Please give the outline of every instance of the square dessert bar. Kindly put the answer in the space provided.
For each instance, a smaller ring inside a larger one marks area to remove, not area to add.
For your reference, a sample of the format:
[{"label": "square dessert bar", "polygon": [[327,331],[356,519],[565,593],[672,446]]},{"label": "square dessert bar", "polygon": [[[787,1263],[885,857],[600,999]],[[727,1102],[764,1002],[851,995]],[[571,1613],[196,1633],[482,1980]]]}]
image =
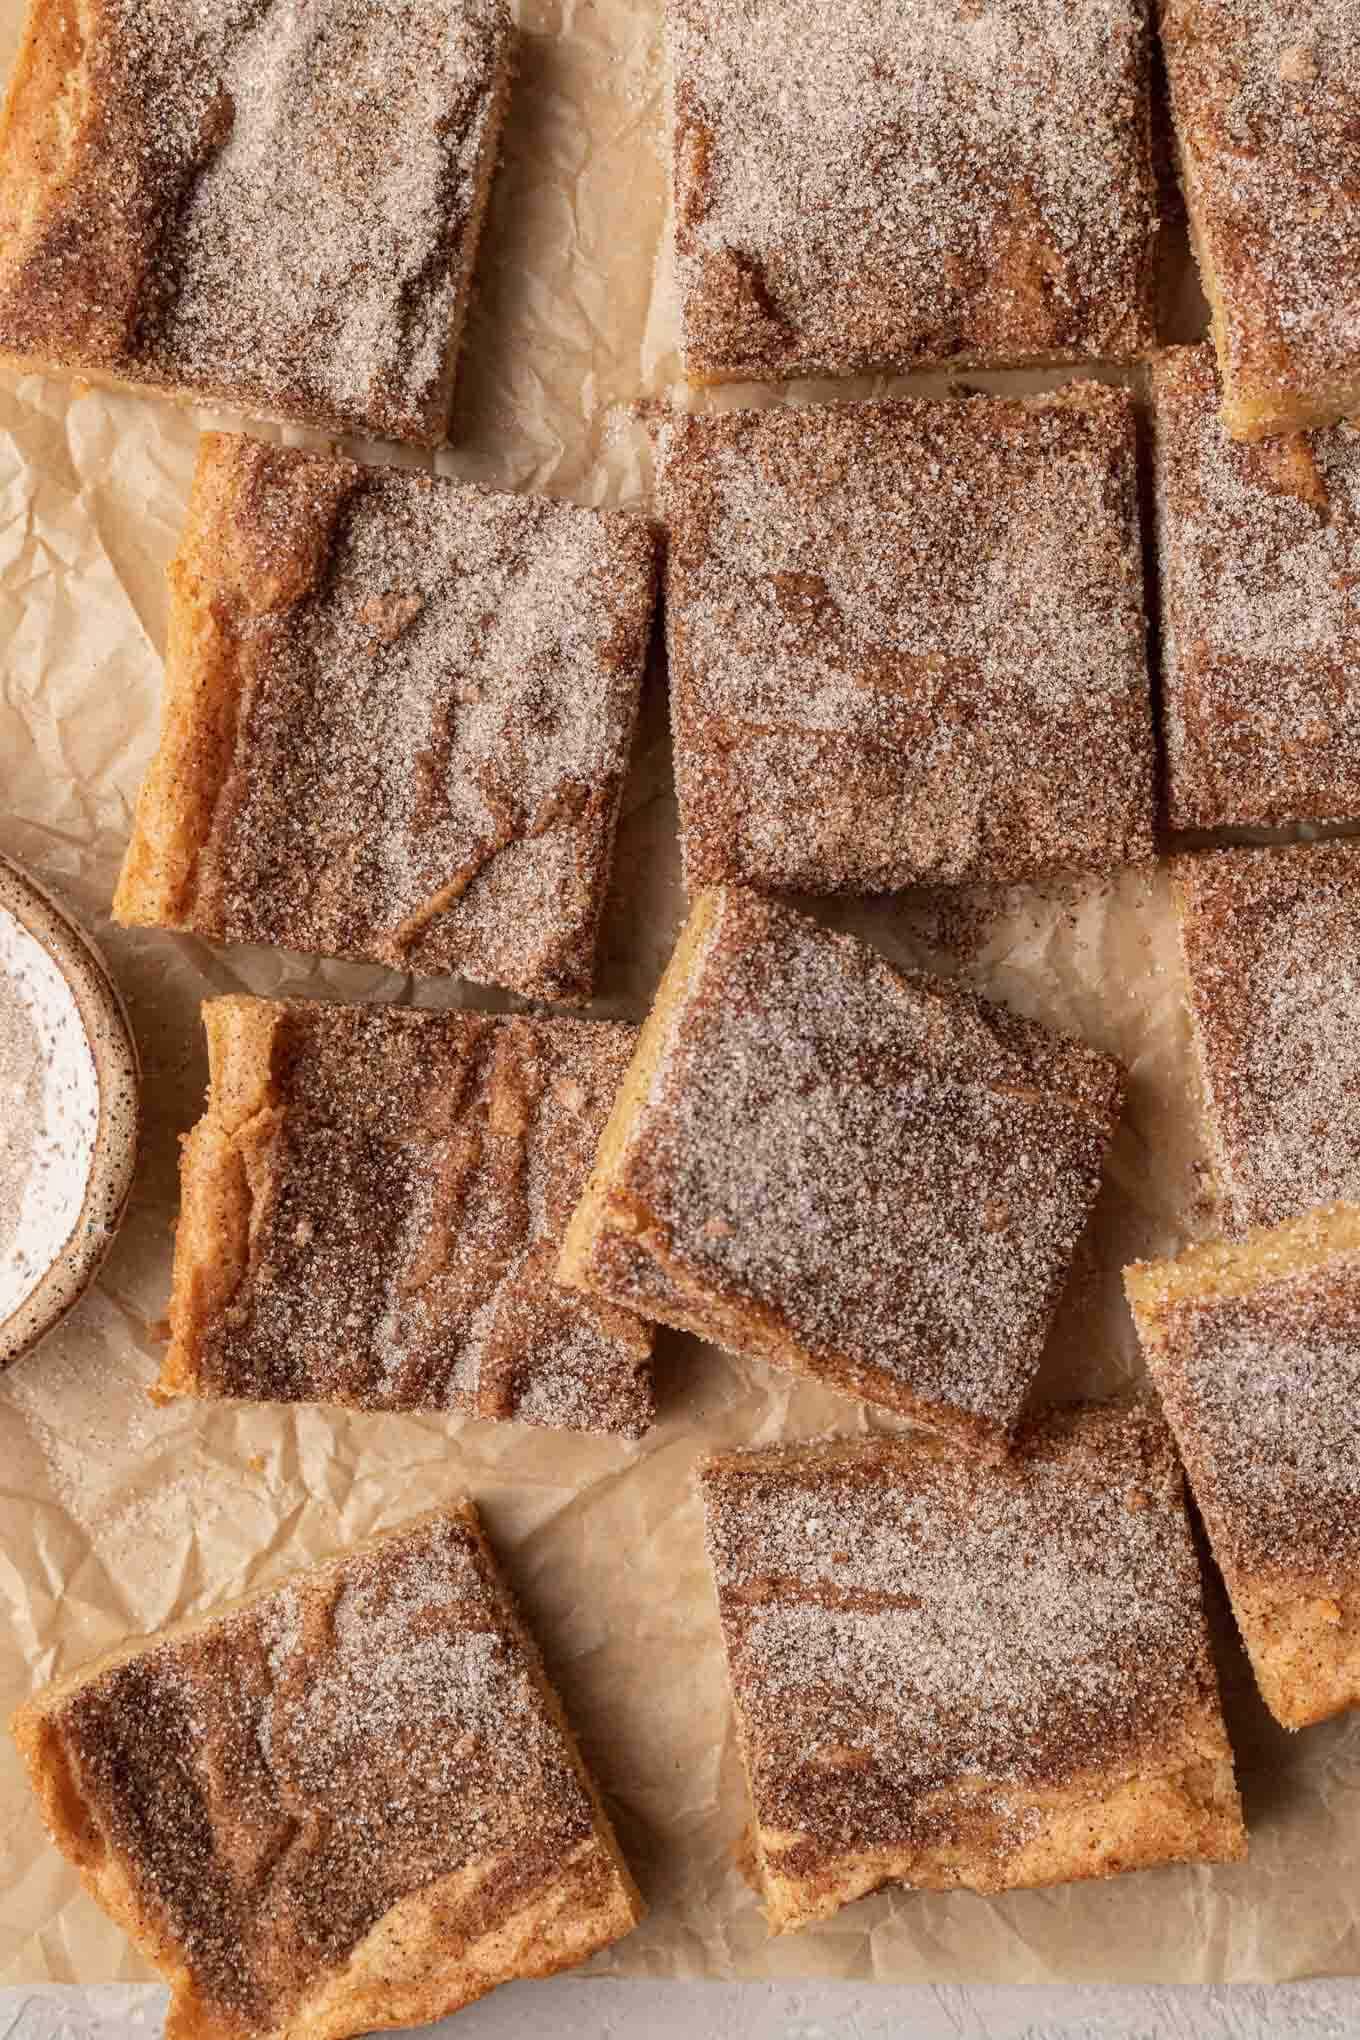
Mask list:
[{"label": "square dessert bar", "polygon": [[1218,417],[1218,385],[1211,348],[1173,349],[1154,360],[1156,506],[1160,546],[1164,708],[1173,828],[1204,828],[1360,817],[1360,429],[1351,424],[1251,445],[1228,438]]},{"label": "square dessert bar", "polygon": [[204,439],[186,528],[172,570],[166,691],[159,748],[143,786],[114,912],[124,922],[184,929],[217,941],[275,944],[426,973],[456,972],[543,999],[588,998],[655,597],[654,535],[643,519],[282,448],[233,435]]},{"label": "square dessert bar", "polygon": [[795,1930],[887,1885],[988,1892],[1093,1878],[1170,1862],[1236,1860],[1246,1849],[1178,1466],[1167,1431],[1150,1413],[1086,1408],[1026,1423],[1008,1460],[982,1466],[920,1436],[717,1454],[701,1468],[709,1544],[749,1793],[757,1880],[772,1930]]},{"label": "square dessert bar", "polygon": [[1360,843],[1338,841],[1282,848],[1226,850],[1175,860],[1174,878],[1193,1042],[1199,1071],[1208,1145],[1227,1226],[1235,1232],[1276,1223],[1327,1202],[1360,1200],[1360,935]]},{"label": "square dessert bar", "polygon": [[596,1167],[566,1235],[559,1278],[581,1290],[745,1354],[817,1376],[841,1391],[948,1430],[985,1450],[1001,1449],[1029,1388],[1078,1238],[1094,1201],[1122,1100],[1123,1073],[1110,1058],[987,1003],[950,981],[897,971],[871,949],[755,894],[725,887],[701,894],[680,938],[600,1146]]},{"label": "square dessert bar", "polygon": [[370,1410],[433,1409],[638,1437],[651,1420],[650,1329],[624,1310],[562,1291],[551,1280],[563,1234],[636,1038],[635,1029],[600,1023],[230,997],[204,1005],[211,1074],[207,1111],[184,1144],[168,1346],[158,1392],[244,1400],[337,1403]]},{"label": "square dessert bar", "polygon": [[1074,7],[1058,0],[838,0],[756,0],[737,8],[713,0],[667,0],[667,34],[673,129],[672,184],[686,375],[695,382],[845,374],[946,362],[1001,363],[1132,357],[1150,343],[1155,210],[1148,89],[1149,28],[1143,0]]},{"label": "square dessert bar", "polygon": [[380,1537],[219,1613],[130,1646],[40,1692],[11,1723],[53,1837],[95,1899],[172,1985],[167,2040],[336,2040],[372,2029],[437,2020],[512,1978],[552,1975],[631,1931],[644,1910],[541,1661],[485,1542],[474,1507],[466,1502]]},{"label": "square dessert bar", "polygon": [[1198,1245],[1174,1260],[1137,1264],[1125,1271],[1126,1287],[1148,1364],[1163,1400],[1263,1695],[1283,1725],[1297,1730],[1360,1702],[1360,1205],[1332,1205],[1233,1243]]},{"label": "square dessert bar", "polygon": [[904,400],[674,417],[663,433],[662,496],[670,526],[666,605],[677,773],[686,873],[691,889],[723,880],[812,892],[1021,880],[1056,869],[1104,870],[1153,855],[1154,733],[1147,664],[1131,400],[1125,392],[1083,383],[1042,399]]},{"label": "square dessert bar", "polygon": [[218,0],[32,0],[0,127],[0,360],[324,428],[433,444],[445,439],[457,351],[508,87],[512,30],[503,0],[343,0],[246,8]]},{"label": "square dessert bar", "polygon": [[1159,23],[1190,225],[1223,379],[1223,419],[1234,438],[1253,439],[1327,424],[1360,410],[1360,300],[1360,182],[1356,175],[1356,129],[1360,116],[1360,89],[1354,59],[1360,16],[1357,0],[1159,0]]}]

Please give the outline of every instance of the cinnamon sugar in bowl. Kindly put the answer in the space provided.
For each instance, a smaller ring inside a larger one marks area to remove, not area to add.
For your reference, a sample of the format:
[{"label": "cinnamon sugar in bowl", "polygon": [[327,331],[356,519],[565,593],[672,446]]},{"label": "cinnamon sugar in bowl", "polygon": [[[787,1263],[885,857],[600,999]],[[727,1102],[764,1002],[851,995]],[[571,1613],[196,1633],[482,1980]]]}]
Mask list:
[{"label": "cinnamon sugar in bowl", "polygon": [[19,868],[0,856],[0,1369],[16,1359],[46,1333],[82,1295],[99,1268],[121,1221],[130,1191],[137,1155],[139,1070],[135,1044],[120,997],[95,947],[59,905]]}]

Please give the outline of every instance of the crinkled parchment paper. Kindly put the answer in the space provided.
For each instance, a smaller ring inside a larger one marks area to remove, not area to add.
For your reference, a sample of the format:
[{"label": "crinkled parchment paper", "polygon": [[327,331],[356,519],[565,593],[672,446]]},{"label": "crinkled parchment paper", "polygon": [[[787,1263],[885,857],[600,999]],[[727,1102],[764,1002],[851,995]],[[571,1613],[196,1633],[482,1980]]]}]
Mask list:
[{"label": "crinkled parchment paper", "polygon": [[[1287,1738],[1266,1719],[1219,1604],[1223,1678],[1253,1841],[1248,1865],[1167,1871],[1003,1899],[897,1893],[858,1904],[831,1925],[771,1942],[729,1852],[745,1814],[690,1469],[706,1446],[866,1428],[859,1406],[673,1336],[659,1342],[660,1423],[640,1446],[441,1417],[359,1416],[318,1409],[153,1408],[147,1399],[169,1279],[177,1138],[198,1113],[205,1080],[198,1000],[224,990],[456,1002],[460,988],[109,926],[107,908],[138,782],[153,746],[166,615],[163,574],[189,490],[198,418],[152,401],[106,398],[29,376],[0,383],[0,843],[64,893],[103,942],[130,1004],[145,1064],[146,1145],[134,1207],[101,1282],[60,1332],[0,1380],[0,1710],[124,1636],[157,1628],[465,1489],[476,1494],[544,1643],[653,1908],[640,1930],[597,1965],[621,1973],[1006,1981],[1267,1979],[1360,1967],[1360,1717]],[[677,384],[673,307],[657,264],[664,233],[657,0],[523,0],[521,72],[481,272],[447,472],[599,502],[647,500],[649,448],[631,405]],[[1043,1378],[1048,1392],[1106,1391],[1138,1373],[1117,1278],[1122,1261],[1202,1228],[1175,947],[1162,875],[1127,875],[1116,884],[969,902],[967,912],[904,899],[836,904],[827,917],[862,930],[891,955],[966,973],[992,994],[1119,1053],[1133,1070],[1132,1102]],[[6,1738],[0,1740],[0,1982],[110,1982],[147,1973],[46,1842]],[[681,916],[663,686],[653,678],[623,822],[597,1011],[641,1017]],[[17,33],[16,0],[2,0],[6,57]]]}]

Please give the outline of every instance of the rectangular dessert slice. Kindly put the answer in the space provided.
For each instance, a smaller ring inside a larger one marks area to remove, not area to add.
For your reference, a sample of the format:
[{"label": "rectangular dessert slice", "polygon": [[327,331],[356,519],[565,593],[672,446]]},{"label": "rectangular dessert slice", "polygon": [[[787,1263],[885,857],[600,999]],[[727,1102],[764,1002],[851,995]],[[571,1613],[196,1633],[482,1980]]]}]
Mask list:
[{"label": "rectangular dessert slice", "polygon": [[508,89],[512,29],[503,0],[357,0],[244,8],[215,0],[33,0],[0,124],[0,359],[328,429],[434,444],[446,436],[455,360]]},{"label": "rectangular dessert slice", "polygon": [[143,786],[114,910],[123,922],[174,927],[226,942],[255,942],[379,962],[418,973],[458,972],[539,998],[587,998],[640,691],[654,595],[654,537],[643,519],[287,449],[228,434],[204,438],[187,525],[172,569],[170,631],[161,743]]},{"label": "rectangular dessert slice", "polygon": [[1252,439],[1329,424],[1360,410],[1360,330],[1357,326],[1356,276],[1360,273],[1360,186],[1355,167],[1360,98],[1354,59],[1360,17],[1353,0],[1159,0],[1159,23],[1190,224],[1223,380],[1223,420],[1234,438]]},{"label": "rectangular dessert slice", "polygon": [[1174,1260],[1135,1264],[1124,1275],[1144,1353],[1171,1422],[1263,1696],[1280,1723],[1295,1730],[1360,1703],[1360,1205],[1332,1205],[1233,1243],[1198,1245]]},{"label": "rectangular dessert slice", "polygon": [[1154,360],[1156,502],[1160,551],[1164,718],[1170,782],[1169,820],[1178,829],[1272,824],[1360,817],[1360,427],[1350,424],[1250,445],[1229,439],[1218,417],[1218,384],[1211,348],[1172,349]]},{"label": "rectangular dessert slice", "polygon": [[750,1356],[815,1375],[836,1388],[998,1450],[1019,1413],[1097,1188],[1122,1101],[1123,1073],[1110,1058],[994,1006],[946,980],[898,972],[871,949],[750,892],[722,887],[700,895],[680,939],[601,1142],[594,1173],[566,1234],[558,1275],[572,1287]]},{"label": "rectangular dessert slice", "polygon": [[773,1931],[797,1929],[887,1885],[989,1892],[1093,1878],[1170,1862],[1236,1860],[1246,1849],[1177,1460],[1165,1428],[1147,1412],[1059,1411],[1023,1427],[1010,1458],[984,1467],[922,1437],[720,1453],[701,1469],[709,1544],[751,1806],[754,1867]]},{"label": "rectangular dessert slice", "polygon": [[1234,1231],[1275,1224],[1323,1203],[1360,1200],[1360,1001],[1360,842],[1341,841],[1277,848],[1237,848],[1177,859],[1173,868],[1192,1037],[1200,1078],[1207,1139],[1227,1226]]},{"label": "rectangular dessert slice", "polygon": [[514,1977],[541,1977],[575,1965],[636,1926],[644,1910],[535,1646],[500,1575],[470,1502],[408,1524],[216,1614],[127,1647],[44,1690],[11,1723],[52,1836],[96,1900],[172,1985],[167,2040],[338,2040],[367,2030],[437,2020]]},{"label": "rectangular dessert slice", "polygon": [[207,1111],[184,1143],[170,1328],[158,1393],[286,1402],[332,1402],[365,1409],[457,1409],[481,1417],[639,1436],[652,1419],[651,1330],[627,1311],[567,1293],[551,1280],[563,1234],[635,1041],[635,1030],[612,1024],[231,997],[204,1005],[211,1074]]},{"label": "rectangular dessert slice", "polygon": [[907,370],[931,363],[1003,363],[1134,357],[1151,342],[1156,204],[1150,145],[1147,11],[1142,0],[1109,0],[1096,10],[1055,0],[839,0],[757,0],[737,9],[715,0],[667,0],[675,254],[681,295],[685,373],[694,382]]},{"label": "rectangular dessert slice", "polygon": [[1133,414],[1128,393],[1086,383],[1040,399],[905,400],[673,417],[662,435],[662,496],[669,527],[666,605],[677,776],[686,874],[691,889],[726,880],[772,889],[878,891],[912,886],[1021,880],[1056,869],[1105,870],[1153,855],[1154,728],[1147,665]]}]

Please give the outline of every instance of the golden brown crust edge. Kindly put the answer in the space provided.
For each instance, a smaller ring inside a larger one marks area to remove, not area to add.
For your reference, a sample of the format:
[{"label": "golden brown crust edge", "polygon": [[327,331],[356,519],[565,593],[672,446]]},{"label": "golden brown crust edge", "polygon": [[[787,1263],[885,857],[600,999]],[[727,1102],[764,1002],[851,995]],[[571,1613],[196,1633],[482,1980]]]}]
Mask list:
[{"label": "golden brown crust edge", "polygon": [[[75,4],[58,12],[43,0],[30,0],[0,116],[0,283],[21,266],[46,211],[68,178],[88,112],[88,98],[70,88],[85,82],[77,66],[82,46],[80,9]],[[62,118],[63,102],[72,101]]]},{"label": "golden brown crust edge", "polygon": [[[321,573],[338,513],[360,470],[353,464],[319,463],[238,434],[208,433],[201,440],[186,523],[168,573],[171,600],[159,745],[139,791],[132,834],[113,900],[113,917],[124,925],[195,928],[199,865],[232,764],[240,700],[247,677],[237,618],[279,612],[303,598]],[[274,490],[284,497],[271,530],[266,522]]]},{"label": "golden brown crust edge", "polygon": [[[1239,358],[1241,347],[1234,347],[1234,325],[1240,334],[1245,322],[1231,317],[1214,252],[1214,230],[1203,201],[1194,156],[1175,116],[1173,91],[1174,154],[1184,201],[1190,241],[1201,288],[1210,311],[1210,335],[1221,379],[1220,418],[1230,438],[1248,443],[1329,426],[1360,411],[1360,376],[1310,392],[1300,386],[1291,390],[1283,376],[1254,371]],[[1167,0],[1160,0],[1156,8],[1158,32],[1165,42]]]},{"label": "golden brown crust edge", "polygon": [[[456,1518],[472,1533],[497,1594],[501,1619],[526,1653],[536,1691],[563,1738],[567,1755],[591,1801],[596,1831],[572,1853],[551,1896],[541,1895],[475,1941],[436,1975],[396,1985],[384,1966],[389,1949],[399,1957],[413,1944],[439,1945],[439,1916],[465,1878],[458,1872],[392,1907],[351,1953],[343,1970],[327,1980],[287,2019],[269,2030],[270,2040],[344,2040],[358,2032],[434,2021],[468,2005],[506,1981],[548,1976],[576,1966],[638,1925],[647,1911],[533,1638],[487,1542],[475,1504],[465,1498],[362,1541],[341,1556],[348,1558],[409,1534],[435,1519]],[[162,1974],[172,1989],[165,2040],[260,2040],[254,2028],[214,2012],[200,2000],[178,1949],[145,1905],[118,1858],[106,1850],[87,1815],[50,1715],[64,1699],[91,1679],[151,1647],[213,1626],[316,1571],[303,1569],[155,1636],[117,1648],[46,1689],[18,1709],[8,1724],[53,1841],[73,1864],[89,1894]]]},{"label": "golden brown crust edge", "polygon": [[220,1319],[248,1269],[252,1216],[264,1191],[267,1154],[281,1111],[273,1078],[273,1046],[285,1009],[281,1003],[240,996],[205,1001],[202,1012],[209,1054],[209,1090],[204,1115],[184,1139],[180,1158],[181,1201],[176,1230],[169,1318],[170,1338],[153,1396],[156,1401],[203,1392],[197,1358],[206,1328]]},{"label": "golden brown crust edge", "polygon": [[[22,315],[36,310],[38,324],[65,316],[67,367],[95,374],[120,343],[140,274],[135,228],[107,219],[98,249],[91,249],[88,235],[78,236],[67,257],[76,304],[52,305],[48,289],[33,307],[33,279],[26,273],[47,232],[58,226],[63,200],[69,209],[78,202],[80,182],[107,124],[85,56],[95,30],[96,0],[74,0],[60,8],[45,0],[31,0],[0,117],[0,314],[11,305],[20,309],[20,331],[33,323]],[[53,365],[41,347],[30,350],[21,343],[0,356],[20,368],[44,371]]]},{"label": "golden brown crust edge", "polygon": [[[978,1799],[994,1814],[997,1798],[1004,1798],[1007,1820],[1038,1824],[1038,1831],[1000,1865],[962,1839],[952,1851],[882,1850],[834,1857],[804,1878],[791,1878],[769,1867],[768,1853],[785,1852],[801,1838],[785,1831],[758,1831],[754,1839],[767,1917],[772,1933],[796,1932],[889,1885],[925,1890],[965,1889],[983,1895],[1106,1878],[1178,1862],[1229,1862],[1245,1860],[1247,1846],[1230,1756],[1213,1754],[1216,1725],[1207,1712],[1197,1729],[1206,1747],[1203,1761],[1160,1775],[1092,1776],[1063,1788],[1046,1791],[999,1790],[984,1780],[977,1781]],[[967,1797],[951,1790],[942,1797],[965,1814]]]},{"label": "golden brown crust edge", "polygon": [[241,687],[235,640],[218,580],[221,570],[211,537],[224,520],[233,485],[232,441],[213,433],[201,441],[186,523],[167,571],[170,599],[164,693],[158,747],[139,790],[132,833],[113,900],[113,916],[120,924],[192,928],[198,864],[231,762]]}]

